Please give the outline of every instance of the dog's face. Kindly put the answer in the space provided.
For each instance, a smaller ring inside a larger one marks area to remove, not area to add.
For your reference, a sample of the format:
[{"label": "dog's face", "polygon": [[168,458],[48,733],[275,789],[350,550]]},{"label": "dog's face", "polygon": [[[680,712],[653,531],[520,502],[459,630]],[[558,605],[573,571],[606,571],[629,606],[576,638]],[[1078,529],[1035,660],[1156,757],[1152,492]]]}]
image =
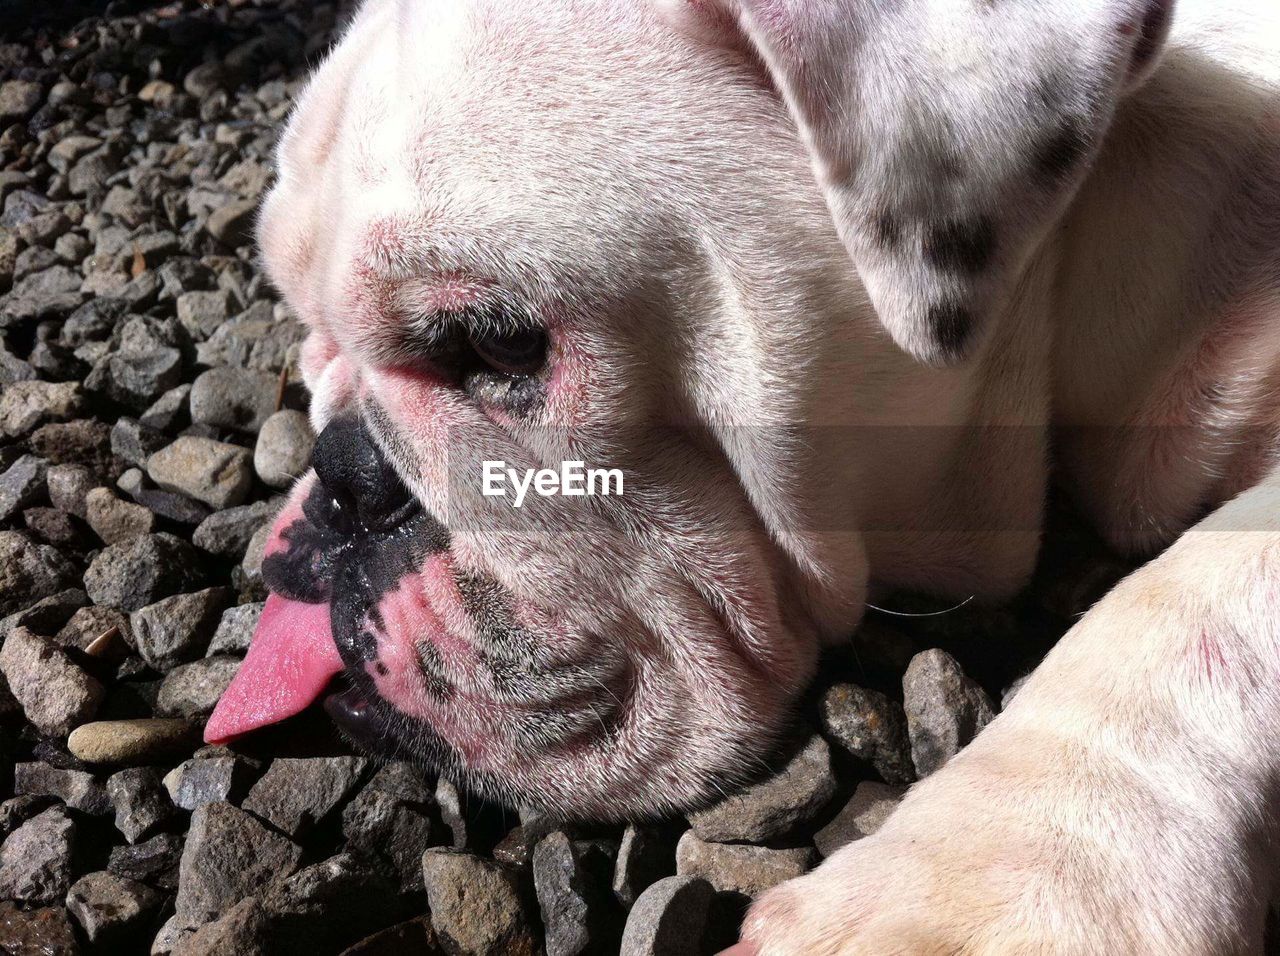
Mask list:
[{"label": "dog's face", "polygon": [[[313,465],[278,519],[262,569],[272,595],[246,663],[209,726],[208,739],[225,739],[301,710],[339,679],[328,710],[360,742],[438,765],[510,800],[572,814],[637,815],[695,803],[750,766],[784,726],[789,704],[810,675],[820,640],[854,621],[867,568],[851,523],[832,521],[831,472],[817,466],[827,451],[796,440],[796,427],[821,417],[834,389],[846,397],[893,362],[823,192],[760,38],[712,5],[695,5],[696,30],[680,29],[670,5],[582,0],[427,2],[372,0],[304,96],[281,145],[279,183],[264,207],[259,236],[271,277],[311,329],[302,360],[319,435]],[[485,461],[523,470],[574,461],[623,472],[622,495],[486,497]]]}]

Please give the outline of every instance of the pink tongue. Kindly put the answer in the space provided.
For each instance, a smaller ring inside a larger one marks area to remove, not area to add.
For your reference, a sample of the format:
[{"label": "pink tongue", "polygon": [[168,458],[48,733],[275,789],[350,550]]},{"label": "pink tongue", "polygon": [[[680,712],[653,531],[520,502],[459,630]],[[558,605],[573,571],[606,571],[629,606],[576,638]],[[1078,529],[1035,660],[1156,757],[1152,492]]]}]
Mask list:
[{"label": "pink tongue", "polygon": [[249,650],[235,677],[219,701],[205,728],[204,741],[210,744],[223,743],[253,730],[281,721],[302,711],[319,697],[332,677],[345,667],[333,641],[327,604],[308,604],[290,600],[271,594],[267,600]]}]

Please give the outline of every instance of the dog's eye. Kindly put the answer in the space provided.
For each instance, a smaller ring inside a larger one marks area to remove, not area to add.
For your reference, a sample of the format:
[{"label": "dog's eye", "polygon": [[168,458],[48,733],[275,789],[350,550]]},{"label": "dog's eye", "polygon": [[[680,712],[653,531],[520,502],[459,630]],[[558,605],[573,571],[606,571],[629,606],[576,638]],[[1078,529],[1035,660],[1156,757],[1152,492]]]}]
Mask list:
[{"label": "dog's eye", "polygon": [[535,326],[523,326],[517,328],[495,331],[474,331],[469,338],[471,347],[475,353],[492,371],[509,376],[525,376],[535,374],[545,364],[547,348],[547,337],[544,330]]}]

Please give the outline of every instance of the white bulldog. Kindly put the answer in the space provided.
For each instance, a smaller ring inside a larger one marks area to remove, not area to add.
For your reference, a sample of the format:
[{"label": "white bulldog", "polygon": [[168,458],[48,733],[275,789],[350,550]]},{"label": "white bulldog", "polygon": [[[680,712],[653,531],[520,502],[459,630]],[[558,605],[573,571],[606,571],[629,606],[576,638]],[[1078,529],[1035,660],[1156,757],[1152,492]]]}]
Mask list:
[{"label": "white bulldog", "polygon": [[[616,817],[669,811],[707,800],[769,752],[825,643],[848,639],[873,583],[996,602],[1017,592],[1036,561],[1050,463],[1113,546],[1158,556],[1081,619],[1001,716],[946,767],[916,787],[882,830],[757,901],[744,927],[744,951],[762,954],[1027,953],[1234,954],[1259,951],[1277,857],[1280,737],[1280,4],[1265,0],[1087,0],[370,0],[307,90],[288,128],[258,234],[272,278],[311,329],[303,362],[320,436],[315,463],[281,517],[263,569],[274,594],[245,665],[208,728],[221,741],[299,711],[340,681],[327,706],[356,739],[439,766],[502,798],[567,814]],[[483,462],[523,469],[576,461],[622,469],[623,496],[529,496],[520,509],[483,492]]]}]

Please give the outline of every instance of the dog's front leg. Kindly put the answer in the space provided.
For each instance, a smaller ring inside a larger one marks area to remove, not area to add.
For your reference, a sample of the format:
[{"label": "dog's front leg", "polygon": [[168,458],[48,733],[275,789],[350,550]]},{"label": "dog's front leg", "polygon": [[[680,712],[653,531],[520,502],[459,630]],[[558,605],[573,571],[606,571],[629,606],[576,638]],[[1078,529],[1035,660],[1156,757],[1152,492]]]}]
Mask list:
[{"label": "dog's front leg", "polygon": [[838,852],[814,873],[773,890],[753,906],[744,936],[760,955],[991,953],[1144,954],[1200,956],[1259,952],[1275,860],[1276,787],[1280,769],[1280,474],[1274,474],[1184,535],[1170,550],[1128,578],[1071,630],[1019,694],[1014,704],[945,768],[917,786],[881,831]]}]

